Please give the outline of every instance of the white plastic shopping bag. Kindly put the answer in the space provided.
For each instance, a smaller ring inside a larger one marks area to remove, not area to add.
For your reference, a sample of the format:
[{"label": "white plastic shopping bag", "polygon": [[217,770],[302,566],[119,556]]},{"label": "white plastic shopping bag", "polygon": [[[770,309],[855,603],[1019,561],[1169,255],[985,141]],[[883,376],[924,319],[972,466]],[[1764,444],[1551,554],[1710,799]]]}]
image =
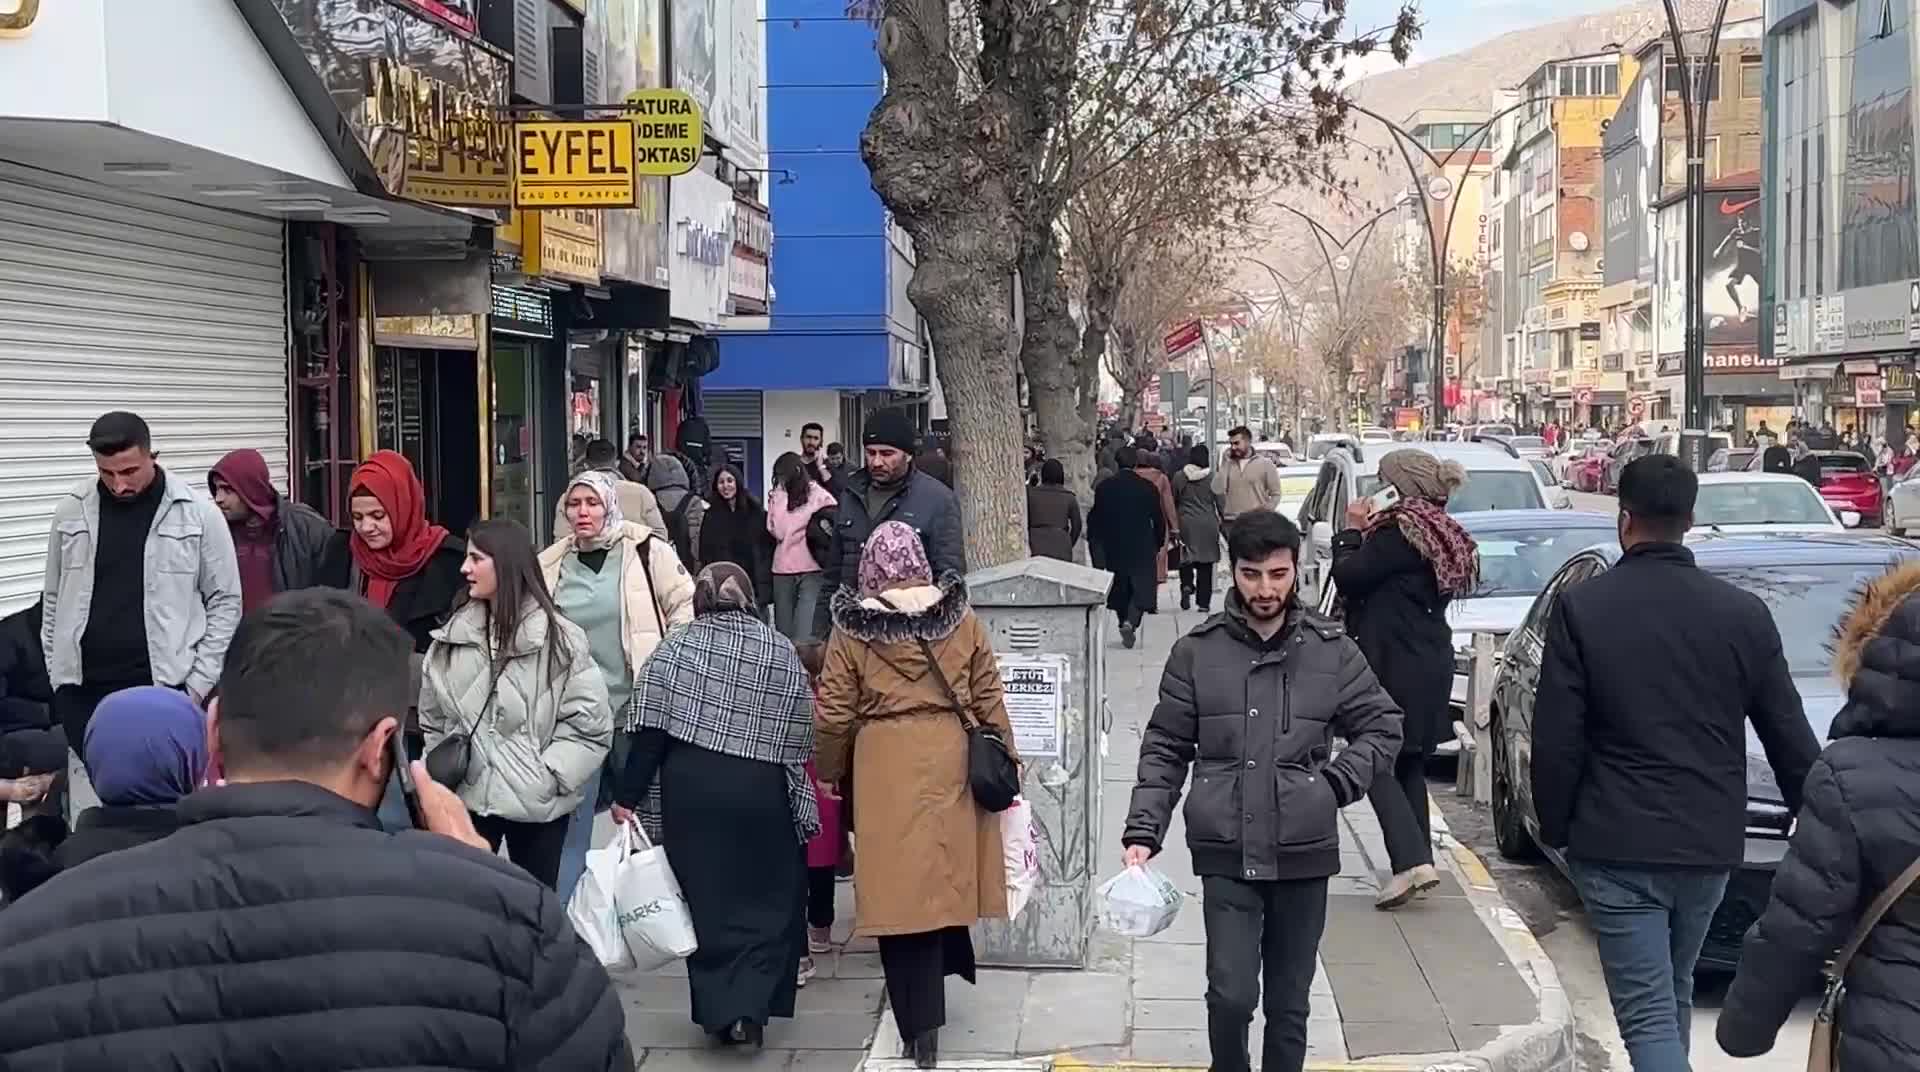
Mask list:
[{"label": "white plastic shopping bag", "polygon": [[621,931],[634,964],[641,971],[652,971],[690,955],[698,948],[686,901],[668,862],[666,848],[652,844],[641,829],[622,824],[637,850],[622,859],[616,874],[614,897]]},{"label": "white plastic shopping bag", "polygon": [[1101,885],[1097,892],[1098,921],[1103,926],[1125,937],[1145,938],[1162,932],[1174,922],[1182,900],[1180,892],[1163,874],[1143,865],[1128,868]]},{"label": "white plastic shopping bag", "polygon": [[1003,849],[1003,861],[1006,878],[1009,921],[1016,919],[1039,884],[1040,872],[1037,849],[1037,836],[1033,821],[1032,805],[1023,797],[1017,797],[1011,806],[1000,814]]},{"label": "white plastic shopping bag", "polygon": [[568,916],[576,931],[593,951],[601,964],[611,970],[629,970],[635,965],[622,932],[614,895],[617,875],[621,861],[632,851],[625,825],[621,825],[611,843],[604,848],[591,850],[586,854],[584,870],[569,900]]}]

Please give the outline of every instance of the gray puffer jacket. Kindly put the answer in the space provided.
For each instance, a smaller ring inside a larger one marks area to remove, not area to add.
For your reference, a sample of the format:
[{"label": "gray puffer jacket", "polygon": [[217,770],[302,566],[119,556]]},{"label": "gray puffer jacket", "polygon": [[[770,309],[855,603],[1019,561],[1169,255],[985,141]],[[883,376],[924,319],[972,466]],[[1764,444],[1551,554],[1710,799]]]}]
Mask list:
[{"label": "gray puffer jacket", "polygon": [[[1390,768],[1401,740],[1401,715],[1340,623],[1298,608],[1291,609],[1283,626],[1270,640],[1262,640],[1247,622],[1238,591],[1230,591],[1224,611],[1207,619],[1174,645],[1163,674],[1158,702],[1142,738],[1137,779],[1122,840],[1158,851],[1191,766],[1193,778],[1184,818],[1195,873],[1253,880],[1301,879],[1331,876],[1340,871],[1337,809],[1364,797],[1376,774]],[[1330,747],[1336,734],[1348,742],[1336,756]]]},{"label": "gray puffer jacket", "polygon": [[581,628],[562,618],[551,619],[530,603],[495,681],[490,630],[485,604],[476,600],[463,605],[434,635],[425,660],[419,707],[420,724],[428,751],[454,733],[473,732],[469,779],[454,790],[475,814],[538,824],[572,812],[582,800],[586,783],[599,769],[612,744],[612,718],[607,689]]}]

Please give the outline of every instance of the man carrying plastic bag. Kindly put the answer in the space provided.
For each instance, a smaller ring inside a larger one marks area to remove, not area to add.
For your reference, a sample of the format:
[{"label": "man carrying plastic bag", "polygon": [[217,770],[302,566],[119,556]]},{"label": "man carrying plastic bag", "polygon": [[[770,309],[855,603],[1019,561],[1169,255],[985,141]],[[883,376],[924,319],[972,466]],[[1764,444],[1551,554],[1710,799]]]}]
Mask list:
[{"label": "man carrying plastic bag", "polygon": [[[1326,914],[1327,879],[1340,871],[1337,809],[1364,797],[1377,771],[1390,769],[1401,742],[1401,714],[1340,624],[1300,607],[1294,594],[1299,534],[1292,522],[1272,511],[1252,511],[1234,524],[1227,541],[1234,583],[1224,609],[1175,643],[1164,670],[1157,704],[1142,738],[1137,779],[1122,840],[1128,872],[1102,888],[1104,893],[1153,879],[1144,866],[1159,848],[1191,766],[1194,782],[1183,816],[1195,873],[1201,881],[1206,936],[1208,1021],[1213,1072],[1245,1072],[1249,1069],[1248,1026],[1266,979],[1263,1061],[1265,1072],[1301,1072],[1305,1059],[1309,992]],[[1332,757],[1331,741],[1338,734],[1348,746]]]}]

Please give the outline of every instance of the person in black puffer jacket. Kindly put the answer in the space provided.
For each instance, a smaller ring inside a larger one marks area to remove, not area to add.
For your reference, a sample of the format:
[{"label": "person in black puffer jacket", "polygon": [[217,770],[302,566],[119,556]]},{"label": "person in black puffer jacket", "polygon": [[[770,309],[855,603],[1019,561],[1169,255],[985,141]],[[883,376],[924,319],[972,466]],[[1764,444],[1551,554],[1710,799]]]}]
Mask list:
[{"label": "person in black puffer jacket", "polygon": [[241,620],[224,659],[210,735],[225,764],[227,785],[196,790],[176,807],[181,829],[162,840],[110,853],[61,874],[0,913],[0,1066],[9,1072],[72,1069],[276,1071],[291,1069],[426,1068],[574,1072],[632,1069],[622,1008],[603,968],[575,933],[557,896],[538,880],[490,853],[458,799],[413,763],[424,829],[384,833],[373,813],[390,775],[389,743],[410,703],[407,635],[382,610],[337,589],[282,593]]},{"label": "person in black puffer jacket", "polygon": [[[1831,724],[1830,742],[1806,778],[1803,804],[1788,852],[1776,871],[1770,902],[1748,937],[1716,1027],[1716,1040],[1730,1056],[1751,1057],[1770,1051],[1781,1026],[1819,971],[1851,934],[1864,908],[1920,854],[1920,809],[1914,806],[1914,787],[1920,784],[1920,561],[1910,560],[1868,585],[1835,639],[1833,668],[1848,690],[1848,701]],[[1858,952],[1846,975],[1847,996],[1838,1016],[1839,1066],[1849,1072],[1909,1072],[1920,1065],[1920,900],[1911,895],[1894,904]]]}]

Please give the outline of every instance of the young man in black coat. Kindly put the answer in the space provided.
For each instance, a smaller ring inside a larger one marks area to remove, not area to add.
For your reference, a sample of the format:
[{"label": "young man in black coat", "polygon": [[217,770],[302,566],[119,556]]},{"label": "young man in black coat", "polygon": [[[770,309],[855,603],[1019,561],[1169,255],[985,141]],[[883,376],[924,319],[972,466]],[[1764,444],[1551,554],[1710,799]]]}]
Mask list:
[{"label": "young man in black coat", "polygon": [[1692,521],[1699,481],[1675,456],[1657,454],[1635,460],[1623,469],[1619,488],[1621,560],[1614,567],[1559,594],[1550,617],[1535,708],[1531,784],[1543,844],[1563,848],[1591,921],[1617,1021],[1636,1072],[1686,1069],[1694,967],[1731,871],[1743,861],[1747,780],[1743,723],[1752,723],[1789,808],[1798,811],[1803,783],[1820,748],[1805,718],[1772,616],[1760,598],[1697,568],[1682,540]]},{"label": "young man in black coat", "polygon": [[1123,446],[1115,453],[1119,470],[1095,489],[1094,502],[1087,516],[1087,540],[1100,551],[1097,560],[1114,575],[1106,605],[1119,616],[1119,629],[1124,647],[1133,648],[1144,614],[1157,612],[1157,555],[1167,542],[1166,522],[1157,488],[1134,470],[1143,458],[1134,446]]},{"label": "young man in black coat", "polygon": [[0,914],[0,1068],[22,1072],[68,1068],[281,1070],[293,1055],[318,1055],[339,1068],[504,1068],[561,1072],[632,1069],[621,1005],[597,959],[576,935],[557,896],[537,880],[490,852],[458,799],[412,763],[425,830],[384,833],[373,813],[392,772],[389,742],[410,702],[407,635],[378,608],[343,591],[310,589],[280,595],[242,620],[227,652],[210,718],[213,747],[224,763],[227,785],[196,791],[177,807],[182,829],[161,841],[113,853],[61,874]]}]

